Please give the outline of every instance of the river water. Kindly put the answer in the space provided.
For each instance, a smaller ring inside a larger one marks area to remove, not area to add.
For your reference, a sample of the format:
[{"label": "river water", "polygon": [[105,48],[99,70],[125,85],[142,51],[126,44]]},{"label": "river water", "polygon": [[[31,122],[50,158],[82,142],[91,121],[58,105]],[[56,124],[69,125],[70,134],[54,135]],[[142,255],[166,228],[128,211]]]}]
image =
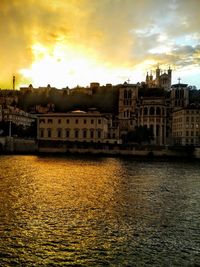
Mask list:
[{"label": "river water", "polygon": [[0,156],[0,266],[128,266],[200,266],[200,162],[187,162],[141,161],[132,159],[79,157],[74,156],[58,157],[30,156]]}]

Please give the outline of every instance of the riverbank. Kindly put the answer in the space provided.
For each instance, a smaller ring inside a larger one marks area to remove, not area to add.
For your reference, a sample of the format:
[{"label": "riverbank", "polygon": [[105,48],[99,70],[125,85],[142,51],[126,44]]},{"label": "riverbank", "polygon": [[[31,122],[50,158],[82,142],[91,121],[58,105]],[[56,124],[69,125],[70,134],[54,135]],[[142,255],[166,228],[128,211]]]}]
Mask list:
[{"label": "riverbank", "polygon": [[1,150],[0,148],[1,154],[72,154],[104,156],[126,156],[137,157],[160,158],[158,157],[167,158],[193,158],[200,159],[200,147],[186,146],[159,146],[147,145],[125,144],[115,144],[89,143],[71,142],[45,141],[39,142],[33,139],[24,139],[4,137],[5,138],[0,138]]}]

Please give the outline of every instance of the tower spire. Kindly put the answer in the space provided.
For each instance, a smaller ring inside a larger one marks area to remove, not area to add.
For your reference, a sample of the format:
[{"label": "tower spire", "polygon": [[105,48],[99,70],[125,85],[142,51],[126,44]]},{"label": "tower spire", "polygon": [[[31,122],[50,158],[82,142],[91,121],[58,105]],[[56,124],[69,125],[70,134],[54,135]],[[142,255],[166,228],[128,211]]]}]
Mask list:
[{"label": "tower spire", "polygon": [[15,76],[13,74],[13,90],[15,90]]}]

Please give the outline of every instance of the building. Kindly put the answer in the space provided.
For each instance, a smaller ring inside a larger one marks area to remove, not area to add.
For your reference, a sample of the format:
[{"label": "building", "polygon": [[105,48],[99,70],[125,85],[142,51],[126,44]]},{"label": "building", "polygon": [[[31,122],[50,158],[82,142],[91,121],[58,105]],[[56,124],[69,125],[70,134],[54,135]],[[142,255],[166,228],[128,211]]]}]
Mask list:
[{"label": "building", "polygon": [[96,111],[92,111],[86,112],[78,110],[73,112],[63,113],[57,113],[37,114],[37,137],[40,141],[44,140],[49,141],[58,141],[81,142],[86,142],[101,143],[112,142],[113,139],[108,140],[108,133],[109,121],[110,121],[109,117]]},{"label": "building", "polygon": [[35,116],[17,108],[10,106],[8,106],[2,110],[3,120],[6,121],[10,122],[16,125],[21,125],[26,128],[26,127],[30,127],[32,123],[33,122],[37,119],[36,118]]},{"label": "building", "polygon": [[151,71],[150,76],[148,72],[147,71],[146,79],[146,83],[151,89],[151,87],[164,88],[164,90],[169,91],[171,88],[172,74],[172,70],[170,68],[166,71],[167,70],[163,71],[158,67],[160,66],[157,66],[156,73],[156,75],[154,79],[153,75]]},{"label": "building", "polygon": [[173,111],[172,118],[173,118],[172,123],[172,132],[173,144],[178,145],[191,145],[200,146],[200,107],[194,108],[196,107],[188,107],[184,108],[184,107],[177,110]]},{"label": "building", "polygon": [[166,101],[164,97],[142,97],[141,99],[140,97],[140,102],[138,108],[139,112],[138,113],[138,126],[143,126],[147,128],[150,128],[153,133],[154,137],[154,139],[153,143],[157,145],[162,145],[166,144],[168,136],[167,133],[167,106]]},{"label": "building", "polygon": [[14,103],[18,103],[18,99],[20,94],[20,91],[9,89],[0,89],[0,105],[12,105]]},{"label": "building", "polygon": [[188,84],[179,83],[177,84],[172,85],[171,90],[171,105],[173,109],[180,109],[180,107],[187,107],[189,104],[189,89]]},{"label": "building", "polygon": [[125,82],[119,89],[119,97],[118,116],[120,133],[120,137],[121,136],[125,134],[129,131],[134,130],[137,125],[138,125],[137,118],[137,109],[138,93],[139,85],[129,84]]},{"label": "building", "polygon": [[167,75],[166,73],[161,74],[159,67],[156,70],[156,78],[154,79],[152,74],[146,77],[146,83],[137,84],[135,85],[126,83],[120,86],[119,91],[119,104],[118,111],[119,133],[119,137],[121,138],[129,132],[134,131],[136,128],[141,126],[150,129],[153,134],[154,139],[151,143],[155,145],[171,145],[175,144],[184,145],[192,145],[199,146],[199,125],[200,117],[199,119],[200,107],[200,95],[199,90],[194,90],[186,84],[180,83],[180,78],[178,83],[171,86],[171,70],[169,67]]}]

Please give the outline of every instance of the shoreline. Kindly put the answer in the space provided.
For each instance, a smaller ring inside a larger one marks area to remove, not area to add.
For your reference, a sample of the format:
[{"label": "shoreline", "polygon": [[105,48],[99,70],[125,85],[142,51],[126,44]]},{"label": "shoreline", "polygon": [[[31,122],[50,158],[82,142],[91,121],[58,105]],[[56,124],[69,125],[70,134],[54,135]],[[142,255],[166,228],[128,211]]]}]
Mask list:
[{"label": "shoreline", "polygon": [[5,138],[0,150],[0,154],[14,154],[18,155],[19,154],[42,155],[40,154],[46,155],[50,154],[57,155],[87,155],[99,157],[103,156],[112,157],[120,157],[143,158],[147,159],[162,158],[169,158],[176,159],[180,158],[193,159],[200,159],[200,147],[188,146],[157,146],[153,145],[125,144],[92,143],[70,142],[65,141],[61,142],[53,141],[38,141],[34,139],[25,139],[9,138]]}]

